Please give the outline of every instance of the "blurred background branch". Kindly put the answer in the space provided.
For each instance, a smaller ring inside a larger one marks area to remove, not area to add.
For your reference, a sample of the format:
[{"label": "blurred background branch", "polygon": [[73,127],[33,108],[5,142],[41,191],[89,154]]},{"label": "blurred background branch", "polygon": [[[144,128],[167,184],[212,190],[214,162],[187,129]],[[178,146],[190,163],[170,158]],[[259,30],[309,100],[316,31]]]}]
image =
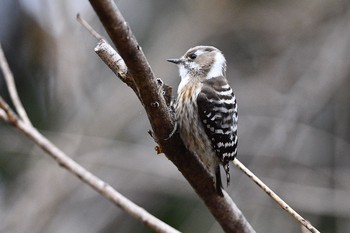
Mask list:
[{"label": "blurred background branch", "polygon": [[2,49],[1,44],[0,45],[0,66],[4,76],[6,85],[16,110],[20,116],[23,121],[27,124],[31,125],[31,123],[23,106],[17,92],[15,84],[13,75],[9,67]]},{"label": "blurred background branch", "polygon": [[281,198],[258,177],[236,158],[233,160],[233,164],[243,172],[254,182],[269,196],[284,210],[289,214],[297,221],[301,224],[302,229],[305,229],[304,228],[313,233],[320,233],[313,225],[306,220],[298,213],[287,203]]}]

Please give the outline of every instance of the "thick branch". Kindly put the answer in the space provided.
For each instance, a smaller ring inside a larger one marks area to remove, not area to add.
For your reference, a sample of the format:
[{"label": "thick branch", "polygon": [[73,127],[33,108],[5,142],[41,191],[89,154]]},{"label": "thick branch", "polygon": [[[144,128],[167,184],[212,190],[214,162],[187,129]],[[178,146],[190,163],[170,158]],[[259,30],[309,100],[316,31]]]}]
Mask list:
[{"label": "thick branch", "polygon": [[146,111],[154,133],[153,135],[160,147],[162,152],[173,162],[182,173],[205,203],[225,231],[226,232],[255,232],[246,220],[242,214],[227,194],[221,198],[214,189],[213,178],[207,171],[199,160],[185,148],[178,134],[176,134],[168,140],[164,140],[169,136],[173,129],[174,125],[168,108],[162,95],[153,73],[141,49],[127,24],[116,6],[112,0],[90,0],[91,4],[95,10],[110,37],[117,48],[119,53],[124,60],[129,72],[132,76],[137,88],[137,94],[140,98]]},{"label": "thick branch", "polygon": [[137,88],[137,92],[147,113],[157,140],[160,139],[167,138],[173,128],[171,117],[167,108],[163,97],[158,93],[159,87],[157,84],[153,73],[143,53],[142,49],[137,42],[128,25],[119,11],[119,10],[112,0],[90,0],[91,4],[95,10],[106,30],[121,56],[124,60],[130,74],[133,78]]}]

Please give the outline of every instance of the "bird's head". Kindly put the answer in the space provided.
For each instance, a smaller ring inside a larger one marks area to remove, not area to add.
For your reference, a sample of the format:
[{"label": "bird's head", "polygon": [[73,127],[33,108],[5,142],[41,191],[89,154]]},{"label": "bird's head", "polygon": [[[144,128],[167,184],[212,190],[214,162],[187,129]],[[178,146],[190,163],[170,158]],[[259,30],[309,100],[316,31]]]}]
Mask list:
[{"label": "bird's head", "polygon": [[221,76],[225,76],[226,66],[226,61],[221,51],[214,47],[210,46],[197,46],[188,50],[181,58],[177,59],[168,59],[167,61],[177,64],[179,68],[179,72],[182,79],[184,79],[188,74],[192,77],[197,77],[201,79],[209,79],[215,77]]}]

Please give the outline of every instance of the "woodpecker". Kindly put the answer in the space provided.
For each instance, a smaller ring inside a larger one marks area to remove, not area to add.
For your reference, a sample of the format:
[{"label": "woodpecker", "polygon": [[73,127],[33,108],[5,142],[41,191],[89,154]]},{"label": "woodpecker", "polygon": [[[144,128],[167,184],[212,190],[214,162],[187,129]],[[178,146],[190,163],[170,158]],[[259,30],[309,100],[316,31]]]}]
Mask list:
[{"label": "woodpecker", "polygon": [[202,162],[215,179],[215,184],[217,192],[222,196],[222,183],[220,173],[220,164],[225,169],[227,185],[230,183],[229,164],[237,155],[237,119],[238,121],[236,99],[234,94],[226,79],[226,61],[221,51],[214,47],[210,46],[197,46],[190,49],[180,59],[168,59],[167,61],[177,64],[181,81],[178,87],[177,98],[175,104],[175,113],[180,136],[188,150],[197,155]]}]

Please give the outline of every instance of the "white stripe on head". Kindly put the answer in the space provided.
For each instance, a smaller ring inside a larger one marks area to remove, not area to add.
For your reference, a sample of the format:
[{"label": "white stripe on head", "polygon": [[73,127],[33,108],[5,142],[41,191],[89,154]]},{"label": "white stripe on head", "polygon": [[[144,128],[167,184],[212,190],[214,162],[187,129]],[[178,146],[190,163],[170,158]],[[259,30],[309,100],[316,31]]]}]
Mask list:
[{"label": "white stripe on head", "polygon": [[198,56],[204,53],[204,50],[200,49],[199,49],[194,53]]},{"label": "white stripe on head", "polygon": [[207,76],[207,79],[209,79],[220,76],[224,76],[224,74],[226,67],[226,61],[223,55],[220,51],[218,51],[214,59],[215,61],[210,70]]}]

